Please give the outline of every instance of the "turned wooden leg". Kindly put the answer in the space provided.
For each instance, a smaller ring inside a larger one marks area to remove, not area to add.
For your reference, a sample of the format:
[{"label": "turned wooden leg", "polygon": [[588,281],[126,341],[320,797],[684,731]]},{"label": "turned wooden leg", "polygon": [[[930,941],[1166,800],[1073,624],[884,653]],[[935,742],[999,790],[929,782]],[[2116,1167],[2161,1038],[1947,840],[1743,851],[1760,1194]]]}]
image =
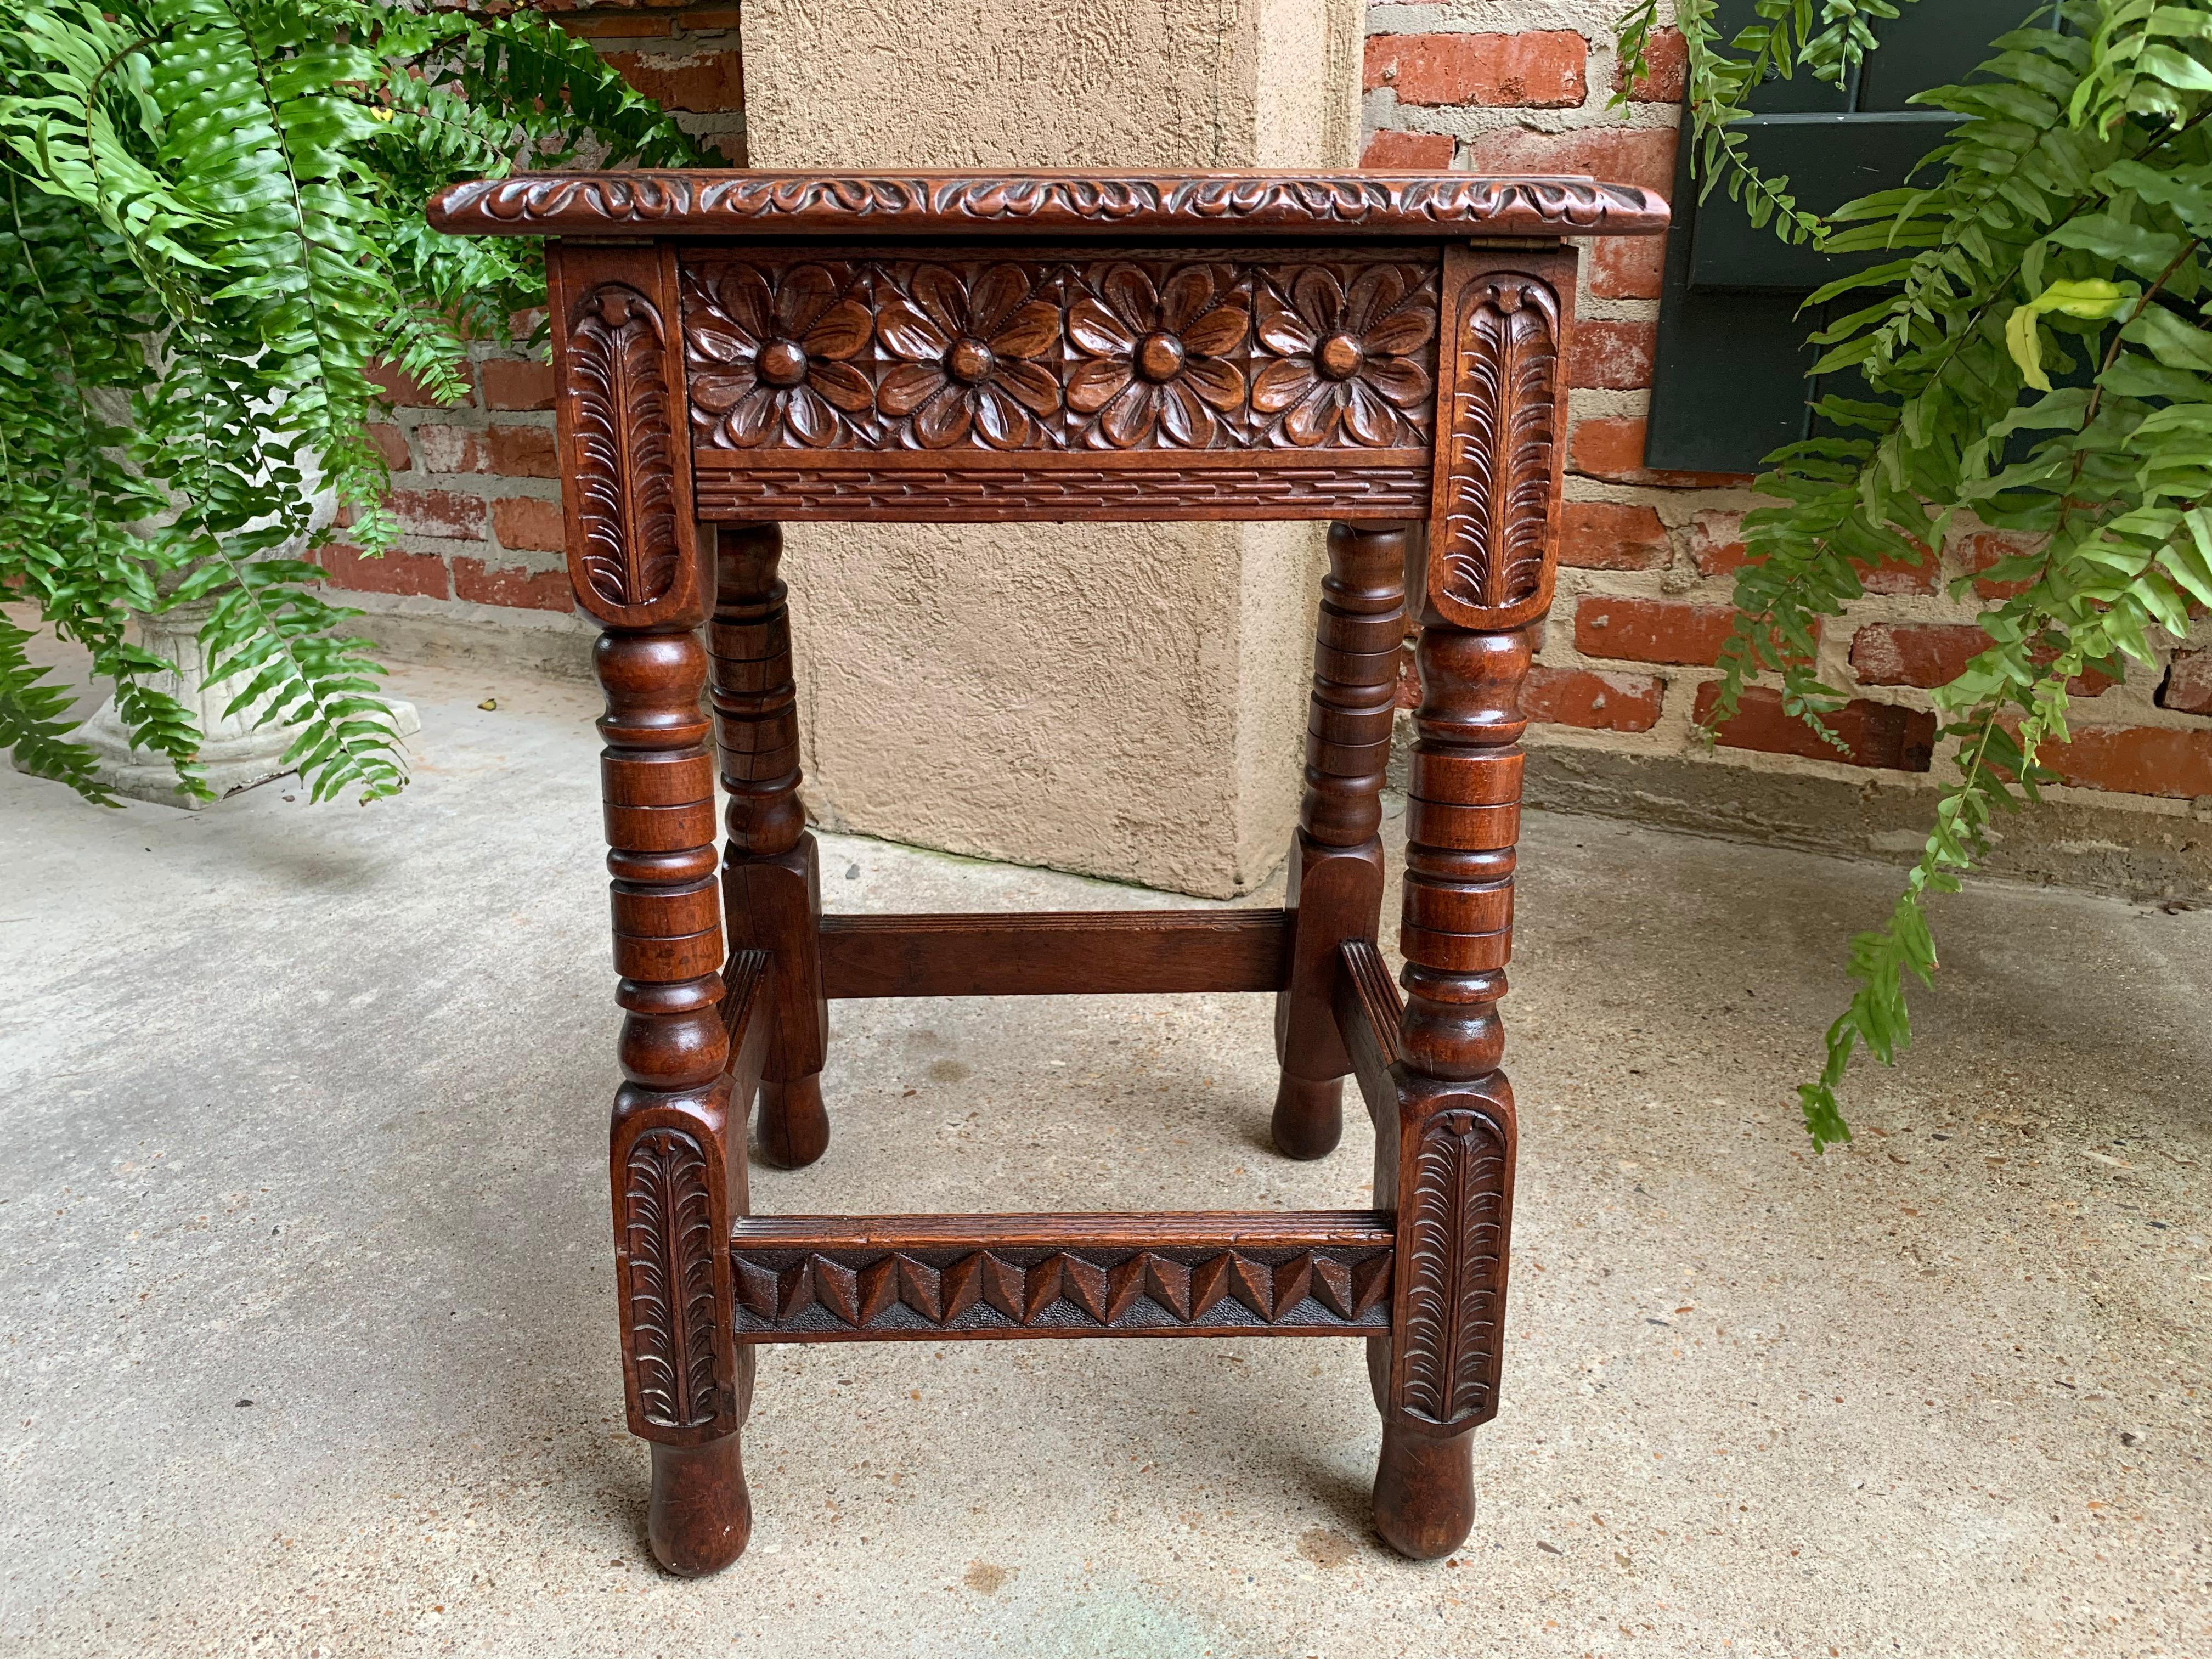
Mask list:
[{"label": "turned wooden leg", "polygon": [[765,950],[771,957],[771,1036],[760,1097],[758,1141],[763,1158],[779,1168],[801,1168],[823,1156],[830,1133],[819,1085],[829,1029],[819,954],[820,902],[817,849],[801,805],[795,687],[784,585],[777,577],[782,538],[779,526],[767,523],[715,526],[716,593],[710,633],[716,732],[728,805],[724,898],[732,948]]},{"label": "turned wooden leg", "polygon": [[1418,647],[1423,693],[1411,770],[1401,948],[1406,962],[1397,1123],[1377,1132],[1376,1206],[1398,1212],[1391,1334],[1370,1340],[1370,1368],[1385,1429],[1374,1498],[1376,1529],[1397,1550],[1417,1559],[1443,1556],[1459,1546],[1473,1522],[1470,1431],[1495,1413],[1502,1352],[1516,1128],[1511,1091],[1500,1069],[1504,1033],[1495,1006],[1506,988],[1524,720],[1516,702],[1532,648],[1525,629],[1476,632],[1431,621]]},{"label": "turned wooden leg", "polygon": [[731,1221],[746,1211],[743,1115],[732,1124],[732,1063],[748,1096],[762,1060],[763,1024],[756,1017],[765,964],[757,955],[740,958],[726,988],[709,723],[702,710],[708,659],[696,630],[707,618],[690,498],[675,265],[647,245],[553,244],[546,255],[568,573],[578,605],[603,624],[594,663],[605,697],[601,769],[619,1006],[626,1012],[617,1051],[623,1079],[611,1115],[610,1164],[628,1426],[653,1445],[647,1532],[655,1554],[670,1571],[694,1575],[725,1565],[744,1549],[750,1521],[737,1439],[750,1405],[751,1355],[734,1340]]},{"label": "turned wooden leg", "polygon": [[750,1401],[750,1350],[738,1350],[730,1323],[730,1218],[746,1210],[742,1123],[730,1124],[729,1041],[723,1018],[722,941],[716,867],[713,773],[700,707],[707,659],[695,632],[608,631],[597,646],[597,669],[607,698],[602,771],[609,840],[618,1003],[627,1011],[617,1051],[625,1081],[614,1105],[611,1157],[629,1426],[654,1444],[648,1531],[655,1555],[672,1571],[696,1575],[726,1565],[743,1549],[750,1522],[736,1436]]},{"label": "turned wooden leg", "polygon": [[1291,851],[1286,903],[1293,921],[1288,977],[1276,1001],[1276,1042],[1282,1073],[1273,1121],[1273,1142],[1287,1157],[1315,1159],[1334,1149],[1341,1133],[1343,1079],[1352,1066],[1331,1012],[1339,948],[1346,940],[1376,939],[1383,883],[1381,796],[1390,748],[1399,653],[1404,635],[1404,569],[1407,529],[1332,524],[1328,539],[1330,564],[1319,608],[1304,799]]}]

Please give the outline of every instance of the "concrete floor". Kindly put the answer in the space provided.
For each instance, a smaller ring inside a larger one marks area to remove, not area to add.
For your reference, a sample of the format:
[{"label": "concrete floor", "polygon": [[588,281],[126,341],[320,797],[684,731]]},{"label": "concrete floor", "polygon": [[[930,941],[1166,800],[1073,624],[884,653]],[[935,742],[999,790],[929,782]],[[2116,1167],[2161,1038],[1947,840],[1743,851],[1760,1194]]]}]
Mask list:
[{"label": "concrete floor", "polygon": [[[110,814],[0,771],[0,969],[16,988],[0,1018],[5,1303],[0,1319],[0,1650],[10,1654],[1151,1656],[2212,1654],[2205,1346],[2212,916],[1996,888],[1944,902],[1947,970],[1905,1069],[1856,1078],[1856,1146],[1812,1157],[1789,1100],[1841,997],[1844,938],[1887,910],[1897,872],[1557,817],[1528,824],[1509,1056],[1526,1114],[1504,1411],[1476,1439],[1481,1518],[1459,1558],[1416,1567],[1384,1552],[1364,1519],[1377,1431],[1355,1344],[1332,1340],[854,1346],[765,1351],[747,1449],[758,1517],[751,1553],[711,1582],[665,1578],[641,1547],[645,1452],[622,1431],[603,1151],[612,1035],[588,700],[580,688],[401,673],[426,722],[416,784],[396,804],[313,809],[271,787],[201,816],[137,805]],[[1364,1130],[1318,1166],[1273,1158],[1265,998],[842,1004],[828,1082],[837,1138],[814,1170],[754,1172],[761,1211],[1351,1206],[1367,1192]],[[823,862],[838,909],[1182,903],[1088,881],[831,837]]]}]

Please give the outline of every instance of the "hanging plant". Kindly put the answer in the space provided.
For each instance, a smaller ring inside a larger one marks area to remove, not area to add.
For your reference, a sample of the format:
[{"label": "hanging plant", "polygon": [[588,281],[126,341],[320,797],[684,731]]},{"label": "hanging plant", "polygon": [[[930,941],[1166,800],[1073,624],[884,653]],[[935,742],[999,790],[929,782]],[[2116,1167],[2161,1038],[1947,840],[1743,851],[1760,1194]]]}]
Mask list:
[{"label": "hanging plant", "polygon": [[[373,556],[391,548],[398,529],[382,504],[389,473],[366,428],[382,396],[369,371],[386,362],[443,398],[465,395],[466,337],[506,337],[511,316],[544,300],[539,243],[443,237],[422,222],[425,198],[447,182],[590,155],[598,164],[684,165],[709,159],[658,106],[629,89],[590,48],[528,11],[495,18],[413,11],[375,0],[19,0],[0,36],[0,592],[37,608],[35,624],[85,648],[135,746],[172,761],[183,791],[207,794],[194,760],[202,738],[183,706],[155,685],[173,665],[131,641],[131,618],[186,603],[212,607],[200,634],[212,679],[240,683],[231,709],[298,728],[286,758],[319,799],[356,786],[363,801],[395,793],[406,774],[364,641],[345,633],[353,612],[328,601],[313,557],[343,518],[347,539]],[[0,614],[0,743],[22,768],[107,800],[64,690],[28,659],[33,630]]]},{"label": "hanging plant", "polygon": [[[1938,963],[1926,903],[1986,856],[1992,814],[2028,803],[2055,777],[2038,757],[2068,738],[2069,685],[2087,672],[2117,679],[2190,631],[2192,609],[2212,604],[2212,333],[2205,326],[2205,241],[2212,229],[2212,0],[2069,0],[2035,7],[2027,25],[1999,39],[1976,80],[1914,98],[1959,118],[1905,185],[1814,215],[1753,163],[1737,130],[1753,89],[1771,76],[1808,73],[1837,85],[1876,43],[1871,25],[1899,12],[1879,0],[1757,0],[1757,22],[1723,45],[1711,0],[1676,0],[1674,18],[1685,43],[1692,161],[1705,193],[1719,187],[1785,241],[1890,256],[1812,295],[1808,307],[1848,298],[1856,306],[1815,334],[1817,376],[1856,371],[1868,395],[1815,400],[1826,434],[1776,451],[1756,487],[1777,503],[1747,515],[1735,622],[1705,733],[1730,719],[1748,682],[1772,675],[1789,710],[1842,748],[1826,722],[1846,700],[1814,670],[1816,629],[1863,595],[1860,568],[1938,561],[1963,515],[2033,539],[1977,578],[2012,587],[1978,617],[1991,644],[1933,696],[1954,768],[1924,846],[1886,924],[1850,941],[1855,995],[1827,1034],[1825,1064],[1798,1093],[1816,1147],[1850,1138],[1837,1094],[1859,1048],[1889,1064],[1908,1041],[1907,979],[1928,985]],[[1642,0],[1621,20],[1620,49],[1631,83],[1644,74],[1659,7]]]}]

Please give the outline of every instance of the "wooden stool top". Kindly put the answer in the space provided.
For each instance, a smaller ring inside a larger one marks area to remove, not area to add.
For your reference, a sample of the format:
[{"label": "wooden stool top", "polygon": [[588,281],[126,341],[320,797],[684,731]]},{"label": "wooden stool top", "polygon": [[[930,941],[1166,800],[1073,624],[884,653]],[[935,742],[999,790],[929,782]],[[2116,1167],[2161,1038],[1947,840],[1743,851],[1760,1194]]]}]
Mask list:
[{"label": "wooden stool top", "polygon": [[431,223],[452,234],[545,234],[573,575],[586,608],[611,624],[700,615],[694,521],[1300,520],[1427,523],[1432,554],[1426,613],[1466,626],[1517,626],[1547,605],[1565,409],[1560,367],[1575,295],[1570,236],[1661,233],[1667,204],[1643,188],[1572,177],[1488,178],[1464,173],[908,174],[636,172],[526,175],[451,186],[430,204]]}]

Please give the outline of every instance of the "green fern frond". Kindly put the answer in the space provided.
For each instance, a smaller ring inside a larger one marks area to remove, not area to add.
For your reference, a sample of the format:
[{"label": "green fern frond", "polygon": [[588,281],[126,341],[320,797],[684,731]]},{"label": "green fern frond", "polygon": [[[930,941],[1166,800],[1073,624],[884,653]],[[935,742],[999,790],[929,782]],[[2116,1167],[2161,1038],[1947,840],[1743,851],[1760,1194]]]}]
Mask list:
[{"label": "green fern frond", "polygon": [[[468,339],[505,337],[511,317],[544,304],[543,254],[536,244],[444,238],[422,222],[426,198],[453,180],[596,152],[611,164],[701,162],[699,145],[582,43],[532,13],[492,18],[373,0],[22,0],[0,27],[0,586],[37,607],[41,625],[85,647],[137,748],[168,757],[185,789],[203,792],[190,713],[156,685],[172,666],[131,642],[132,618],[198,599],[212,606],[200,641],[216,677],[240,676],[236,712],[299,727],[290,757],[319,799],[354,787],[373,799],[404,782],[404,762],[374,685],[378,670],[307,557],[329,538],[329,500],[348,514],[349,541],[375,555],[398,533],[382,502],[389,475],[366,427],[380,405],[371,368],[387,361],[441,394],[464,392]],[[51,685],[0,652],[0,733],[36,769],[100,796]]]},{"label": "green fern frond", "polygon": [[[1799,1093],[1816,1145],[1849,1139],[1837,1095],[1857,1051],[1891,1063],[1909,1041],[1908,981],[1928,982],[1938,962],[1924,905],[1986,856],[1991,815],[2034,802],[2051,776],[2039,757],[2066,738],[2069,687],[2087,667],[2113,674],[2191,632],[2191,608],[2212,602],[2212,331],[2203,322],[2212,198],[2212,0],[2066,0],[1996,40],[1978,80],[1915,100],[1959,118],[1907,185],[1843,205],[1814,231],[1823,249],[1899,256],[1831,283],[1812,299],[1856,303],[1816,333],[1816,374],[1855,370],[1875,395],[1816,405],[1832,434],[1775,452],[1756,488],[1774,502],[1745,516],[1747,552],[1707,732],[1733,716],[1753,678],[1775,676],[1789,709],[1821,732],[1842,698],[1815,676],[1807,643],[1863,592],[1859,569],[1940,557],[1960,514],[2021,537],[2025,550],[1953,585],[1963,598],[1977,579],[2018,586],[1980,616],[1991,645],[1932,696],[1958,770],[1889,920],[1850,945],[1855,995],[1829,1033],[1821,1073]],[[1727,132],[1761,76],[1801,66],[1833,80],[1873,46],[1865,20],[1888,15],[1881,4],[1759,0],[1759,22],[1724,50],[1712,36],[1712,0],[1681,0],[1698,166],[1750,198],[1767,186]],[[1624,20],[1623,54],[1644,50],[1657,13],[1641,3]],[[2044,370],[2049,367],[2086,374],[2086,384],[2054,387]]]}]

